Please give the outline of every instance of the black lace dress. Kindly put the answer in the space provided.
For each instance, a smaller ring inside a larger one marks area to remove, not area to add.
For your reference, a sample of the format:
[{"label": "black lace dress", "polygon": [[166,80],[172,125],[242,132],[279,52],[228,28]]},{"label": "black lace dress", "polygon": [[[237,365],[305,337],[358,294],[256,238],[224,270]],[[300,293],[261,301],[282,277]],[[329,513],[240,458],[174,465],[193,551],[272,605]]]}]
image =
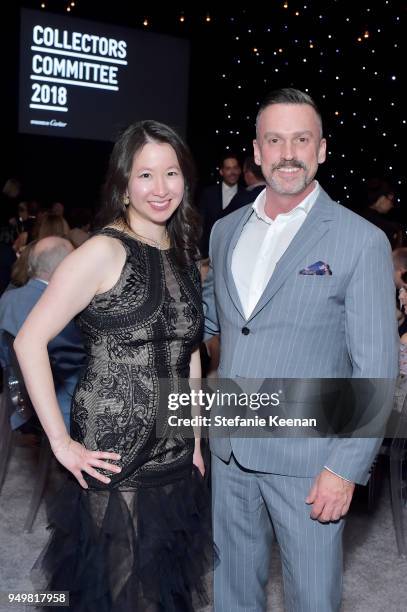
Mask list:
[{"label": "black lace dress", "polygon": [[112,475],[110,484],[106,485],[84,474],[90,489],[83,490],[74,478],[70,478],[56,501],[50,516],[51,539],[33,570],[33,581],[54,591],[70,591],[70,609],[79,612],[181,612],[193,610],[206,602],[205,575],[211,566],[213,547],[210,531],[210,512],[208,496],[202,477],[192,463],[194,438],[165,430],[168,394],[186,391],[191,353],[201,339],[203,322],[199,273],[194,265],[182,268],[177,264],[173,250],[163,251],[138,241],[114,228],[106,228],[99,233],[119,239],[127,252],[126,261],[119,279],[112,289],[96,296],[77,319],[87,342],[88,363],[73,398],[71,436],[89,449],[118,452],[121,456],[122,473]]}]

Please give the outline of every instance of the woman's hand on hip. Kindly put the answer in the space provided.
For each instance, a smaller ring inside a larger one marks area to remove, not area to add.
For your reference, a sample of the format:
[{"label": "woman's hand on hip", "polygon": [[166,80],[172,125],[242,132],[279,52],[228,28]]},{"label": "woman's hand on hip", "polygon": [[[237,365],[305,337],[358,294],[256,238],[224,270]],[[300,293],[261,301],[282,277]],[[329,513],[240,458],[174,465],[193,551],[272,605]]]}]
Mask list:
[{"label": "woman's hand on hip", "polygon": [[102,469],[114,473],[119,473],[122,468],[105,460],[118,461],[121,457],[118,453],[87,450],[84,446],[68,437],[67,439],[60,443],[51,446],[55,456],[60,463],[73,474],[83,488],[87,490],[88,486],[83,476],[82,471],[105,484],[109,484],[111,479],[98,471],[96,468]]}]

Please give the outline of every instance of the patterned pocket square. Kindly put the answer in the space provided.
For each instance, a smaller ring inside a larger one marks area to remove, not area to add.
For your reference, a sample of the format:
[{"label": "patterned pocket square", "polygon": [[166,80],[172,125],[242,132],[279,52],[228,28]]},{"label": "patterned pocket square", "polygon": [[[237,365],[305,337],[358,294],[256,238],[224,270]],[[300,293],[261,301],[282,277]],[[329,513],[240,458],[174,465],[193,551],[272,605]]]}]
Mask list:
[{"label": "patterned pocket square", "polygon": [[332,275],[332,272],[328,264],[322,261],[319,261],[299,271],[299,274],[304,275]]}]

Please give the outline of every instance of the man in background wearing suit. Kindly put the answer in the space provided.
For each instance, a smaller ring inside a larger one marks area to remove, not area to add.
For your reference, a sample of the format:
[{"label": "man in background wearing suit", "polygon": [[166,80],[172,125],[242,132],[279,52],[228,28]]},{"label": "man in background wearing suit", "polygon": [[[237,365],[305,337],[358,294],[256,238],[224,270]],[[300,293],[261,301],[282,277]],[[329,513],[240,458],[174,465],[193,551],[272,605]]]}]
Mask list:
[{"label": "man in background wearing suit", "polygon": [[238,183],[241,173],[241,167],[238,158],[234,155],[230,153],[223,157],[220,164],[219,173],[223,181],[219,184],[209,186],[204,189],[199,200],[199,210],[203,218],[203,229],[201,247],[201,254],[203,259],[208,258],[208,250],[210,233],[215,222],[220,218],[234,196],[245,190]]},{"label": "man in background wearing suit", "polygon": [[[265,176],[267,188],[253,203],[218,221],[211,234],[210,269],[204,289],[207,337],[221,335],[219,378],[295,378],[304,379],[355,378],[397,378],[397,340],[390,245],[381,230],[332,200],[314,179],[319,164],[325,161],[326,147],[320,114],[313,100],[306,93],[290,88],[272,92],[259,109],[253,153]],[[291,612],[339,612],[341,598],[343,518],[348,511],[356,483],[365,484],[380,441],[367,438],[212,437],[214,536],[221,560],[214,573],[215,612],[258,612],[266,610],[266,586],[269,575],[270,547],[273,530],[281,550],[286,607]]]},{"label": "man in background wearing suit", "polygon": [[223,217],[247,204],[252,203],[260,193],[266,186],[266,184],[260,166],[255,163],[254,156],[247,156],[243,163],[243,172],[244,180],[246,184],[246,188],[235,195],[228,206],[223,212],[222,217]]},{"label": "man in background wearing suit", "polygon": [[[5,331],[16,336],[27,317],[44,292],[53,273],[61,261],[73,251],[73,246],[67,239],[51,236],[38,241],[33,248],[29,256],[28,263],[30,279],[27,284],[21,287],[7,290],[0,299],[0,363],[6,364],[8,360],[6,344],[2,340],[2,332]],[[86,358],[82,336],[72,320],[49,344],[48,348],[57,394],[58,402],[69,431],[70,421],[71,398]],[[23,424],[19,419],[19,415],[15,413],[11,419],[11,425],[14,430]]]}]

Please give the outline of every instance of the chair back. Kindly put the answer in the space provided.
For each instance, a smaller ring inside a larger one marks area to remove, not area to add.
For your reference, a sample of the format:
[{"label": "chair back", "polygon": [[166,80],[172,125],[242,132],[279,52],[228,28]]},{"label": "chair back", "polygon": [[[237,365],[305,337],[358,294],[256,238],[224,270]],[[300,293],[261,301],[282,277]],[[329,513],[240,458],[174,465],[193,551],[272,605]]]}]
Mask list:
[{"label": "chair back", "polygon": [[2,335],[2,340],[6,350],[7,360],[4,372],[4,391],[8,399],[7,403],[8,407],[8,415],[10,419],[15,412],[22,424],[29,420],[34,415],[34,410],[26,388],[19,364],[13,346],[15,336],[3,330]]},{"label": "chair back", "polygon": [[2,343],[5,349],[6,363],[3,373],[3,392],[0,399],[0,493],[3,486],[7,471],[12,443],[12,429],[11,420],[14,414],[20,425],[24,423],[30,419],[34,412],[31,402],[26,389],[20,368],[13,348],[14,336],[8,332],[2,331]]},{"label": "chair back", "polygon": [[[10,420],[15,412],[21,422],[25,422],[35,413],[27,391],[21,371],[13,346],[14,336],[7,332],[3,332],[2,339],[7,354],[7,358],[4,379],[4,391],[0,408],[0,493],[6,475],[12,440],[12,432]],[[43,433],[41,441],[40,451],[34,483],[34,488],[32,493],[27,516],[24,526],[24,531],[31,532],[44,494],[51,465],[52,453],[48,440]]]}]

